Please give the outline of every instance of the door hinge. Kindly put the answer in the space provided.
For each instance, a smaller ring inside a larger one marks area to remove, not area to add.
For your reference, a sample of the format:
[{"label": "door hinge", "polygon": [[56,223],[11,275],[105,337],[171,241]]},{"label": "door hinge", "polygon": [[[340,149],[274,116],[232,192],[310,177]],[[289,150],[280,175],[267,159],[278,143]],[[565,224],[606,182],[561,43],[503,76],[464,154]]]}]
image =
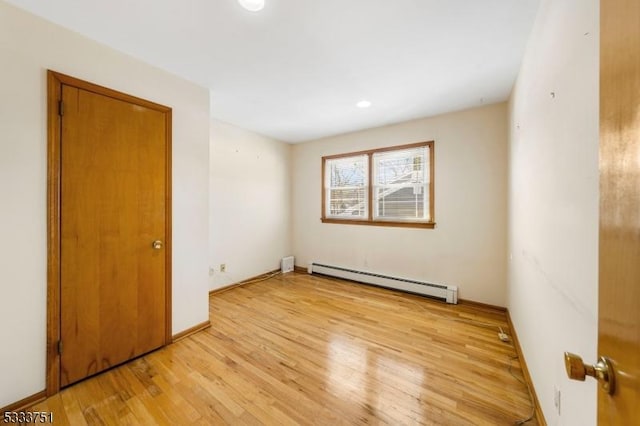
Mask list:
[{"label": "door hinge", "polygon": [[59,100],[58,105],[58,107],[59,111],[58,111],[60,116],[63,116],[64,114],[64,105],[62,100]]},{"label": "door hinge", "polygon": [[57,346],[58,354],[61,355],[63,350],[63,345],[62,340],[59,340]]}]

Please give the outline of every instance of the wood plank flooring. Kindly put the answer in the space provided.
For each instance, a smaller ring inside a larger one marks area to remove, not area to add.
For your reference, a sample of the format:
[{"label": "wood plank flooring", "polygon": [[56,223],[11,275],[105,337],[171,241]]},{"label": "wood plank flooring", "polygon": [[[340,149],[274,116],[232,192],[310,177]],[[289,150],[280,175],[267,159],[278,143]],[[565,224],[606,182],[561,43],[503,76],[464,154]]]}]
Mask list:
[{"label": "wood plank flooring", "polygon": [[504,312],[467,305],[449,305],[416,296],[324,277],[291,273],[210,296],[210,316],[212,327],[129,363],[74,385],[28,410],[54,412],[54,424],[91,425],[131,424],[270,425],[312,424],[323,425],[379,424],[400,425],[507,425],[530,416],[532,407],[513,346],[497,339],[498,326],[509,332]]}]

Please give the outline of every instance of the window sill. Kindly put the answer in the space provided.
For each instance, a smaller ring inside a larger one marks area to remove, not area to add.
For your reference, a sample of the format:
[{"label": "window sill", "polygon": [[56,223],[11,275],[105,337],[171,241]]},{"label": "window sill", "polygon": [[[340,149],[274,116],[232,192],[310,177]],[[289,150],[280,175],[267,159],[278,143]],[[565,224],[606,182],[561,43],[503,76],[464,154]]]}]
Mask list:
[{"label": "window sill", "polygon": [[434,229],[437,223],[433,222],[405,222],[383,221],[379,221],[343,219],[321,218],[322,223],[340,224],[355,225],[364,225],[373,226],[392,227],[415,228],[428,229]]}]

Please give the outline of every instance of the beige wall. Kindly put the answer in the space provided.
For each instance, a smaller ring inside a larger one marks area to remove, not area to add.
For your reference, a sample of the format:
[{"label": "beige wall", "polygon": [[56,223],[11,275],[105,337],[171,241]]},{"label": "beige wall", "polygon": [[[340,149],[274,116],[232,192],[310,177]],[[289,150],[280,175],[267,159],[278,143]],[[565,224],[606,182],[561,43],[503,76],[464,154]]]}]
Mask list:
[{"label": "beige wall", "polygon": [[[552,425],[594,425],[596,417],[596,381],[583,382],[568,381],[563,364],[563,351],[580,353],[588,363],[596,360],[597,335],[598,193],[598,57],[599,17],[597,0],[573,0],[561,1],[543,0],[521,71],[510,102],[510,161],[509,248],[512,258],[509,264],[509,308],[547,421]],[[561,390],[561,415],[557,414],[554,404],[554,385]]]},{"label": "beige wall", "polygon": [[0,56],[2,78],[0,82],[0,193],[3,197],[0,212],[0,333],[0,407],[4,406],[43,390],[45,386],[46,275],[46,71],[50,69],[173,107],[173,334],[208,320],[207,290],[208,214],[208,190],[209,96],[208,91],[13,7],[0,0]]},{"label": "beige wall", "polygon": [[[280,258],[291,254],[291,187],[290,183],[291,145],[212,119],[210,138],[210,264],[215,269],[210,279],[210,289],[216,289],[280,268]],[[221,273],[218,266],[226,263],[226,272]]]},{"label": "beige wall", "polygon": [[[293,146],[292,173],[293,246],[297,265],[305,266],[312,261],[404,277],[459,286],[459,297],[502,306],[506,304],[506,187],[507,165],[507,105],[503,103],[475,109],[332,137]],[[435,140],[435,207],[436,229],[410,229],[321,223],[321,156],[430,140]]]}]

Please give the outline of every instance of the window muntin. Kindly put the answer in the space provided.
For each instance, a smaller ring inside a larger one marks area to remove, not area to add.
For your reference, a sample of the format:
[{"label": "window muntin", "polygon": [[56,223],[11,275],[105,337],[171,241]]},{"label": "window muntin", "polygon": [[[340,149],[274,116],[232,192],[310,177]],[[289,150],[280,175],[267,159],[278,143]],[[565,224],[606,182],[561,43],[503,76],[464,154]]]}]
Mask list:
[{"label": "window muntin", "polygon": [[414,144],[322,157],[322,222],[327,223],[345,223],[369,225],[434,228],[434,185],[433,142],[423,142]]}]

